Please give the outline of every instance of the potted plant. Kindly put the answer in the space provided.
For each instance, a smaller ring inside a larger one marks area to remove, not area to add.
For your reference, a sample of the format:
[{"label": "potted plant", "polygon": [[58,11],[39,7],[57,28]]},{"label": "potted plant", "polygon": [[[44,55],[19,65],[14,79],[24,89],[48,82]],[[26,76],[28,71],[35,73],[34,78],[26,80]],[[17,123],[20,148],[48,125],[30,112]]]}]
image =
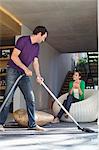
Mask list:
[{"label": "potted plant", "polygon": [[79,59],[77,65],[77,69],[81,71],[82,72],[88,73],[89,70],[88,65],[88,61],[87,57],[83,58],[83,57]]}]

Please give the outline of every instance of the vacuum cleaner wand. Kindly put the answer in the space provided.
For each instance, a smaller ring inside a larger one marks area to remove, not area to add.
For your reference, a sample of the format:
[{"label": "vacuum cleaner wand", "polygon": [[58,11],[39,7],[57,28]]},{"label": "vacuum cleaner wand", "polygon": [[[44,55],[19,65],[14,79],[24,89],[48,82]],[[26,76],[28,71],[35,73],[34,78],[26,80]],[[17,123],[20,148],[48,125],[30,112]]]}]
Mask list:
[{"label": "vacuum cleaner wand", "polygon": [[73,121],[77,126],[78,128],[79,129],[85,132],[91,133],[96,132],[88,128],[82,128],[78,123],[71,115],[59,101],[55,96],[49,89],[45,84],[46,83],[42,82],[42,85],[54,99],[64,111]]},{"label": "vacuum cleaner wand", "polygon": [[25,75],[23,74],[19,76],[12,87],[10,91],[6,97],[3,103],[0,108],[0,113],[2,110],[5,106],[5,105],[13,91],[21,78]]}]

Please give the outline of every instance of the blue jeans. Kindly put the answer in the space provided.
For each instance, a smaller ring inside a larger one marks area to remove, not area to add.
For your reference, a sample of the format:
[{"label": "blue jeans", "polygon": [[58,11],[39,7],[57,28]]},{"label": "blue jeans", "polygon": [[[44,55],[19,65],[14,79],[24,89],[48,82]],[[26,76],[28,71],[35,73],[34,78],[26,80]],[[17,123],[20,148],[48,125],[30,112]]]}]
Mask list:
[{"label": "blue jeans", "polygon": [[[11,102],[13,101],[13,97],[16,89],[17,87],[18,86],[23,94],[26,102],[27,111],[28,115],[28,120],[29,118],[28,124],[29,128],[32,128],[36,126],[35,119],[35,99],[31,84],[29,77],[25,75],[25,76],[22,77],[15,88],[15,89],[12,93],[5,105],[5,106],[0,113],[0,124],[2,124],[2,126],[5,122],[7,118],[9,111]],[[22,73],[13,68],[8,67],[7,69],[6,84],[7,84],[5,92],[4,99],[5,99],[8,94],[10,90],[14,84],[16,80]]]},{"label": "blue jeans", "polygon": [[[69,94],[70,95],[68,95],[66,100],[64,100],[63,105],[66,109],[69,113],[70,108],[72,103],[79,102],[79,99],[78,99],[73,96]],[[64,110],[61,108],[57,116],[59,119],[61,118],[64,113]]]}]

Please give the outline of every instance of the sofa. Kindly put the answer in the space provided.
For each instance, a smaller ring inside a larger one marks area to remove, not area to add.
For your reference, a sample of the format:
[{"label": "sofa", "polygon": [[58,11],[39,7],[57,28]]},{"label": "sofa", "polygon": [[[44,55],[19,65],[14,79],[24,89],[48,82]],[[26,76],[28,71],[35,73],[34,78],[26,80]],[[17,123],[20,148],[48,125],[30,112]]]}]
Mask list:
[{"label": "sofa", "polygon": [[[73,116],[76,121],[81,122],[90,122],[95,121],[98,117],[98,107],[99,101],[98,94],[99,90],[89,89],[85,89],[85,99],[82,101],[80,101],[76,103],[72,103],[70,110],[69,114],[70,113]],[[61,108],[60,107],[57,103],[56,100],[53,104],[53,115],[56,116],[57,116],[57,115]],[[61,103],[62,105],[63,103],[63,102],[67,97],[68,93],[64,93],[66,94],[61,95],[58,99]],[[61,119],[63,121],[73,122],[72,121],[69,117],[67,119],[63,113],[63,117],[62,115]]]}]

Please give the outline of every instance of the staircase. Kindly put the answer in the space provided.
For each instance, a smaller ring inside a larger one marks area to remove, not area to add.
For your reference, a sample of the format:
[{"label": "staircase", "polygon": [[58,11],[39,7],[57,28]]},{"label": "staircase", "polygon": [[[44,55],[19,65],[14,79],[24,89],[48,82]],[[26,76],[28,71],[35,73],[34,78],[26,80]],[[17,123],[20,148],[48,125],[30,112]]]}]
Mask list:
[{"label": "staircase", "polygon": [[[89,52],[87,53],[88,59],[88,67],[86,71],[86,67],[84,65],[80,67],[82,68],[78,69],[81,71],[81,74],[82,78],[81,79],[85,81],[86,85],[85,89],[86,88],[87,89],[94,88],[94,85],[98,85],[98,59],[99,55],[98,57],[98,52]],[[60,91],[58,96],[60,96],[68,92],[69,84],[69,83],[72,79],[73,73],[73,71],[69,71],[67,74],[63,83]]]},{"label": "staircase", "polygon": [[86,82],[86,88],[94,88],[94,85],[98,85],[98,52],[88,52],[87,55],[88,57],[89,71]]},{"label": "staircase", "polygon": [[60,91],[58,97],[66,93],[67,91],[68,93],[69,83],[72,79],[73,72],[71,71],[70,70],[67,74],[63,83]]}]

